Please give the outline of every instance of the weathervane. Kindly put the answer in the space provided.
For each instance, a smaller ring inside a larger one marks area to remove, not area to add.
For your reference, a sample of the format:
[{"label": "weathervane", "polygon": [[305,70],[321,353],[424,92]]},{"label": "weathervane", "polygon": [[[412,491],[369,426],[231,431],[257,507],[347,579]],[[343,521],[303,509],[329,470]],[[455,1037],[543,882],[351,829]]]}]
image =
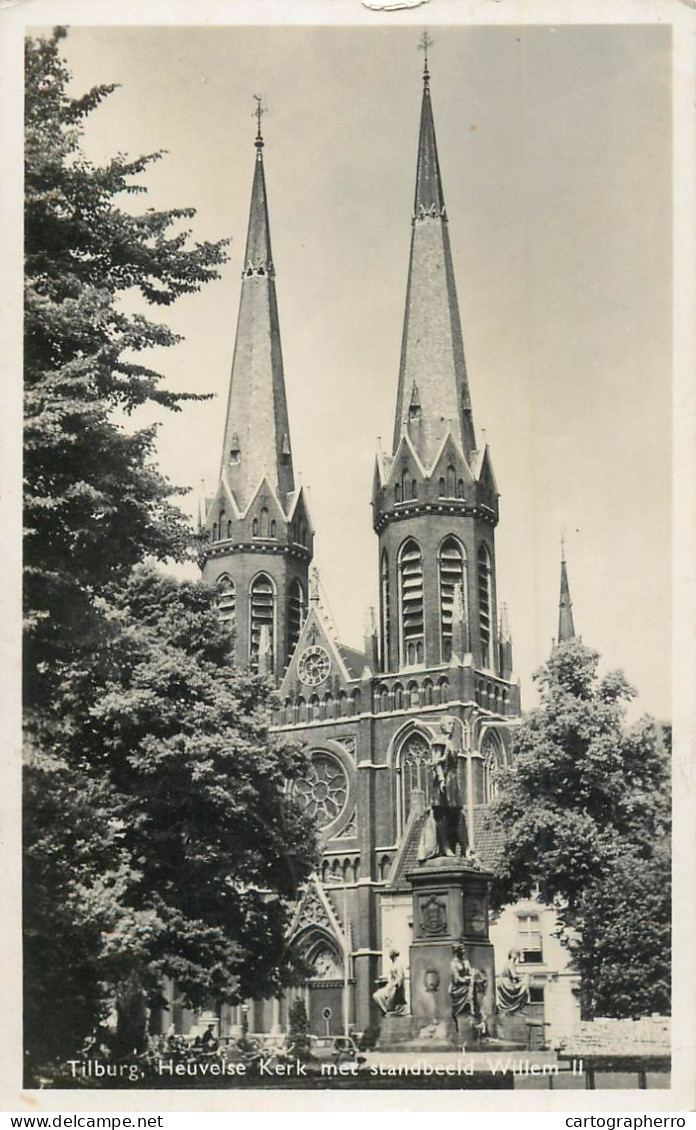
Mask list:
[{"label": "weathervane", "polygon": [[428,48],[432,45],[433,41],[427,30],[424,30],[419,45],[418,49],[424,51],[424,65],[423,78],[427,85],[429,79],[428,60]]},{"label": "weathervane", "polygon": [[252,116],[256,117],[257,121],[257,127],[256,144],[257,148],[261,148],[263,145],[263,140],[261,130],[261,123],[262,115],[266,112],[266,108],[262,104],[262,96],[255,94],[253,96],[257,104],[256,108],[253,112]]}]

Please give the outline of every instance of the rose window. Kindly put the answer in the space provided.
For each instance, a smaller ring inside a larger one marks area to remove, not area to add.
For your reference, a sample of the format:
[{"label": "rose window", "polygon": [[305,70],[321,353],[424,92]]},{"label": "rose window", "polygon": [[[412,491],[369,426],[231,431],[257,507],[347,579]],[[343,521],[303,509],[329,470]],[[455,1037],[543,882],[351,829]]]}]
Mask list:
[{"label": "rose window", "polygon": [[338,760],[326,753],[318,753],[313,756],[307,777],[297,782],[296,793],[308,815],[316,819],[321,827],[333,822],[341,813],[345,807],[348,794],[348,780],[344,769]]}]

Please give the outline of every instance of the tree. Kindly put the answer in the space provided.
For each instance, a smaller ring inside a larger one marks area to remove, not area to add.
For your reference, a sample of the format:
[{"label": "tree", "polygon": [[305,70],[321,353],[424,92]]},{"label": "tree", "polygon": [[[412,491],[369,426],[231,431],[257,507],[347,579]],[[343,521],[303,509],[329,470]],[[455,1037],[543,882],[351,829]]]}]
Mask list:
[{"label": "tree", "polygon": [[127,313],[124,299],[164,307],[218,276],[217,267],[225,260],[225,241],[191,244],[183,223],[195,214],[190,208],[134,214],[118,206],[122,199],[146,191],[137,179],[161,153],[130,159],[118,155],[101,168],[87,161],[80,149],[85,120],[116,87],[104,84],[75,99],[67,93],[70,76],[59,50],[66,30],[58,28],[50,38],[26,41],[25,147],[25,523],[26,699],[34,704],[49,692],[55,663],[80,644],[88,648],[100,628],[93,597],[146,556],[182,558],[190,535],[186,520],[170,500],[175,490],[152,464],[155,428],[128,431],[116,421],[115,410],[128,414],[148,402],[175,410],[192,395],[163,389],[160,375],[139,359],[143,351],[174,345],[179,339],[167,326],[150,321],[141,313]]},{"label": "tree", "polygon": [[180,559],[190,551],[191,526],[171,500],[177,492],[154,465],[155,428],[126,429],[127,416],[146,404],[177,410],[192,394],[169,392],[143,353],[177,343],[176,334],[132,308],[164,307],[216,277],[226,241],[192,244],[185,223],[195,214],[189,209],[137,213],[119,204],[146,189],[136,180],[161,153],[94,166],[82,154],[83,123],[115,88],[104,84],[75,99],[68,94],[69,74],[59,51],[64,29],[46,39],[28,40],[26,57],[25,538],[25,653],[26,757],[24,823],[25,1035],[30,1080],[50,1060],[66,1061],[113,1009],[120,1015],[124,1052],[142,1043],[145,1004],[156,1000],[162,977],[173,977],[189,1005],[271,993],[291,974],[283,942],[290,900],[314,863],[313,830],[288,792],[306,764],[296,746],[271,741],[268,727],[272,697],[267,681],[231,667],[229,635],[219,626],[214,593],[199,584],[182,584],[137,566],[147,559]]},{"label": "tree", "polygon": [[[51,738],[62,759],[57,766],[34,766],[30,774],[33,826],[41,819],[43,829],[28,848],[27,919],[31,976],[27,983],[31,1043],[45,1054],[85,1036],[113,1002],[133,998],[134,990],[153,996],[164,977],[173,978],[189,1006],[272,995],[295,976],[285,940],[293,898],[315,864],[314,829],[287,788],[307,770],[306,756],[296,744],[269,739],[270,686],[265,678],[231,666],[229,630],[219,621],[216,592],[201,583],[182,583],[144,566],[114,591],[104,614],[112,628],[87,660],[80,653],[56,690]],[[57,934],[67,970],[38,961]],[[74,984],[89,1001],[77,1012],[68,998]],[[55,919],[55,891],[45,885],[57,882],[63,913]],[[47,859],[55,863],[55,873],[43,871]],[[60,805],[51,818],[46,805]]]},{"label": "tree", "polygon": [[[670,995],[664,991],[669,952],[669,875],[665,865],[670,825],[669,756],[658,726],[646,717],[628,729],[625,724],[625,703],[635,694],[620,671],[598,676],[599,655],[574,638],[559,645],[535,677],[541,689],[541,706],[530,714],[514,736],[513,766],[502,775],[490,815],[503,834],[493,889],[497,906],[537,893],[543,902],[555,905],[581,981],[582,1008],[585,1016],[605,1014],[601,1009],[620,1009],[620,1015],[631,1015],[649,1000],[665,1008]],[[648,890],[661,897],[651,897],[652,926],[648,927],[644,897]]]}]

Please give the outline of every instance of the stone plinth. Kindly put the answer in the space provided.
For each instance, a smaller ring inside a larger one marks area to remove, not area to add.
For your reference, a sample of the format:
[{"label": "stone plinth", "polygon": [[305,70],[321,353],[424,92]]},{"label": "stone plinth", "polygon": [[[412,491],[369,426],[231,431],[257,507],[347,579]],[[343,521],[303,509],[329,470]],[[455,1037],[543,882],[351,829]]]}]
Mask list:
[{"label": "stone plinth", "polygon": [[410,979],[413,1040],[421,1047],[436,1049],[477,1046],[480,1036],[472,1027],[468,1015],[460,1015],[455,1023],[449,991],[454,945],[462,944],[472,966],[486,976],[486,986],[482,1001],[483,1014],[491,1018],[494,1011],[495,991],[494,950],[489,940],[488,911],[490,873],[472,867],[465,858],[454,856],[437,858],[407,874],[413,888],[413,941],[410,948]]}]

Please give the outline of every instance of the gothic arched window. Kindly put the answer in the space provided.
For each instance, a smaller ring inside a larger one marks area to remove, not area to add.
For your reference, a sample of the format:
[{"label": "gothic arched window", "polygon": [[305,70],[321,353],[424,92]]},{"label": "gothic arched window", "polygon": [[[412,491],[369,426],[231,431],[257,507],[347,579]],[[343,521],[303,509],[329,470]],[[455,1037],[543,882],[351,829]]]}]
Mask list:
[{"label": "gothic arched window", "polygon": [[430,802],[430,750],[428,742],[420,733],[414,732],[406,740],[402,746],[399,754],[398,767],[400,778],[400,796],[402,828],[405,826],[411,812],[414,790],[423,795],[425,806]]},{"label": "gothic arched window", "polygon": [[266,631],[268,639],[268,653],[267,660],[270,670],[273,670],[274,641],[275,631],[275,591],[273,583],[267,574],[260,573],[253,580],[250,587],[250,621],[249,652],[252,669],[258,669],[258,655],[262,632]]},{"label": "gothic arched window", "polygon": [[491,668],[492,638],[492,618],[491,563],[490,554],[486,543],[481,543],[478,552],[478,592],[479,614],[479,629],[482,661],[482,665],[486,668]]},{"label": "gothic arched window", "polygon": [[305,617],[305,594],[299,579],[294,579],[290,585],[288,601],[288,613],[289,655],[292,655],[299,639],[300,633]]},{"label": "gothic arched window", "polygon": [[441,647],[442,661],[447,662],[451,659],[452,651],[453,623],[455,590],[459,585],[462,601],[466,600],[466,559],[465,552],[460,542],[453,537],[447,537],[440,547],[438,563],[439,569],[440,611]]},{"label": "gothic arched window", "polygon": [[234,583],[229,575],[223,574],[217,579],[218,599],[218,611],[220,620],[224,623],[229,623],[234,621],[236,608],[236,596]]},{"label": "gothic arched window", "polygon": [[261,538],[267,538],[269,535],[269,513],[267,507],[262,507],[260,514],[261,518],[260,531]]},{"label": "gothic arched window", "polygon": [[422,554],[418,544],[414,539],[410,539],[402,545],[399,555],[399,564],[401,661],[402,665],[411,666],[422,663],[424,658],[424,610]]},{"label": "gothic arched window", "polygon": [[404,501],[408,500],[410,494],[411,476],[408,468],[407,467],[403,469],[402,476],[402,498]]},{"label": "gothic arched window", "polygon": [[503,749],[497,736],[489,732],[484,739],[481,750],[483,770],[482,793],[482,803],[489,803],[497,796],[500,772],[505,768],[505,757]]},{"label": "gothic arched window", "polygon": [[454,466],[450,464],[447,469],[447,496],[451,498],[456,497],[456,479]]}]

